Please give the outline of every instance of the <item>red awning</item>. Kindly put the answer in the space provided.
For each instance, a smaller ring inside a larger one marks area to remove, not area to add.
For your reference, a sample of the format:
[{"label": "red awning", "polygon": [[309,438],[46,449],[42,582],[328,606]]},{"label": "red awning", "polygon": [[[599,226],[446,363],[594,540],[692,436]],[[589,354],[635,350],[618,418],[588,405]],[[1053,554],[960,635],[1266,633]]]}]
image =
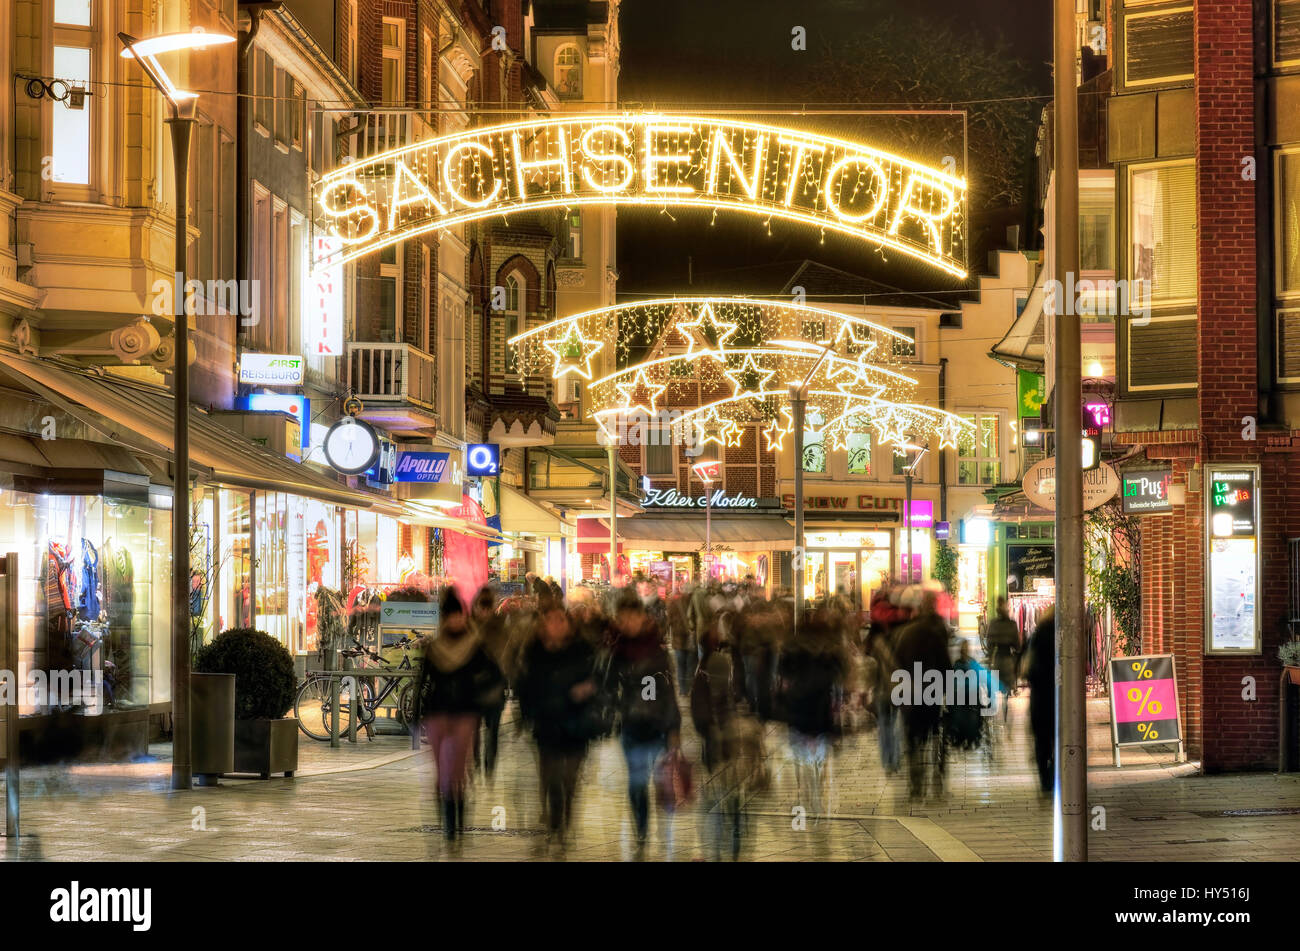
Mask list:
[{"label": "red awning", "polygon": [[[578,518],[577,523],[577,548],[579,553],[586,554],[608,554],[610,547],[610,534],[607,520],[592,518]],[[621,541],[619,547],[620,552],[623,548]]]}]

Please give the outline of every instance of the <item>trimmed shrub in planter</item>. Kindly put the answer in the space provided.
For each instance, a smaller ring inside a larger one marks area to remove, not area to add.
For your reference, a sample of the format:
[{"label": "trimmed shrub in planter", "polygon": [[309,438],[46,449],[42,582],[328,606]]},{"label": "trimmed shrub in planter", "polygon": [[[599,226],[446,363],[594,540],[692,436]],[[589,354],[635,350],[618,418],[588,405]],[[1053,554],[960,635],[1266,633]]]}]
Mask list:
[{"label": "trimmed shrub in planter", "polygon": [[297,765],[297,720],[283,716],[293,705],[296,684],[293,658],[281,643],[266,633],[248,628],[226,630],[199,651],[195,657],[194,670],[200,673],[225,673],[235,675],[235,773],[256,773],[266,779],[273,773],[293,774]]}]

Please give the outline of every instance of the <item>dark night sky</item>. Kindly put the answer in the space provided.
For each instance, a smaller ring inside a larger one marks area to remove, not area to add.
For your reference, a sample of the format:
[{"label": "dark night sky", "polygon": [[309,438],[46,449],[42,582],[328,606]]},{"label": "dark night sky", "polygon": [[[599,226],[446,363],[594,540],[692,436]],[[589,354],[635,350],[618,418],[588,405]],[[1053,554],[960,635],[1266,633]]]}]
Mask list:
[{"label": "dark night sky", "polygon": [[[792,91],[827,39],[841,39],[873,27],[859,0],[623,0],[620,21],[622,68],[618,84],[623,107],[696,108],[792,103]],[[773,222],[770,237],[760,218],[720,215],[711,227],[708,214],[672,213],[672,218],[655,212],[621,209],[618,216],[620,296],[686,293],[687,258],[692,258],[695,291],[743,292],[748,275],[755,280],[754,293],[770,293],[776,274],[809,257],[914,290],[937,290],[952,286],[940,275],[895,257],[885,264],[881,255],[856,243],[829,238],[822,245],[816,232]],[[1021,58],[1040,67],[1034,77],[1043,94],[1050,93],[1051,7],[1045,0],[906,0],[907,10],[952,21],[960,31],[971,30],[1010,43]],[[807,52],[791,50],[791,29],[797,24],[807,29]],[[845,63],[845,69],[862,68],[863,63]]]}]

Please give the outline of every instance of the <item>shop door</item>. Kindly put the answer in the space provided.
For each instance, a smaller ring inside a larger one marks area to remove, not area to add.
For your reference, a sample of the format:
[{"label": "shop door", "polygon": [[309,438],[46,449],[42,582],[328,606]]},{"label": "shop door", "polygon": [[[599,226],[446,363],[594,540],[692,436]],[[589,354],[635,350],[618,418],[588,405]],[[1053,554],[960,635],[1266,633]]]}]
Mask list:
[{"label": "shop door", "polygon": [[837,596],[841,595],[851,598],[857,606],[861,596],[859,581],[861,574],[859,567],[859,552],[852,552],[837,551],[829,553],[830,594]]},{"label": "shop door", "polygon": [[862,605],[869,607],[876,593],[882,589],[888,590],[891,578],[891,552],[889,548],[865,548],[861,551],[860,584]]}]

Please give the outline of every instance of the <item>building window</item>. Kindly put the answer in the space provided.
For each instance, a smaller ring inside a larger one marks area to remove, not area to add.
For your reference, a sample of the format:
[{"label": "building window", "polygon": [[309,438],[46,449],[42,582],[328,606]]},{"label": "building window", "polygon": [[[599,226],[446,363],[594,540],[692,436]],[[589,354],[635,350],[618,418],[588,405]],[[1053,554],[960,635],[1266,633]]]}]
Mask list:
[{"label": "building window", "polygon": [[[51,180],[58,184],[91,186],[92,123],[94,96],[84,97],[82,109],[71,109],[68,102],[50,102],[52,158]],[[56,3],[53,57],[53,75],[73,88],[88,88],[92,79],[92,57],[93,35],[88,4],[79,2]]]},{"label": "building window", "polygon": [[1197,287],[1196,211],[1194,164],[1189,161],[1159,166],[1131,167],[1129,203],[1130,278],[1149,282],[1151,303],[1158,304],[1195,300]]},{"label": "building window", "polygon": [[345,57],[345,65],[349,81],[355,86],[358,79],[358,19],[357,0],[349,0],[348,5],[349,15]]},{"label": "building window", "polygon": [[380,334],[382,342],[397,342],[401,340],[400,326],[401,318],[402,284],[402,262],[401,243],[390,245],[380,251]]},{"label": "building window", "polygon": [[801,327],[802,336],[804,340],[819,343],[826,343],[826,327],[824,321],[803,321]]},{"label": "building window", "polygon": [[642,429],[645,435],[645,461],[643,470],[646,475],[670,475],[674,473],[674,465],[671,427],[657,423],[653,418],[643,424]]},{"label": "building window", "polygon": [[1275,0],[1274,9],[1274,65],[1294,65],[1300,63],[1300,0]]},{"label": "building window", "polygon": [[818,473],[826,473],[826,454],[824,433],[822,428],[826,421],[820,412],[810,409],[805,414],[805,427],[803,441],[803,467],[805,472]]},{"label": "building window", "polygon": [[404,87],[405,71],[405,22],[401,19],[384,17],[382,27],[383,46],[382,81],[382,89],[381,93],[383,105],[403,105],[405,101]]},{"label": "building window", "polygon": [[421,45],[420,98],[420,108],[426,111],[435,112],[437,107],[434,101],[435,97],[432,80],[433,58],[433,44],[431,31],[426,28],[422,33]]},{"label": "building window", "polygon": [[273,202],[273,230],[272,235],[274,254],[274,314],[270,333],[273,343],[274,352],[286,353],[290,294],[289,216],[287,203],[277,198]]},{"label": "building window", "polygon": [[871,457],[871,438],[869,433],[850,433],[847,438],[847,454],[848,470],[850,474],[871,476],[872,472]]},{"label": "building window", "polygon": [[258,131],[264,135],[270,135],[274,119],[274,64],[268,53],[257,49],[254,53],[254,92],[257,97],[254,108],[254,120]]},{"label": "building window", "polygon": [[233,138],[223,133],[219,137],[218,163],[216,177],[219,187],[215,203],[216,208],[219,250],[216,268],[219,279],[227,280],[235,277],[235,200],[236,176],[235,143]]},{"label": "building window", "polygon": [[434,279],[431,268],[431,256],[429,246],[421,243],[421,290],[420,315],[418,319],[419,345],[420,349],[425,352],[430,352],[431,328],[433,321],[433,315],[431,309],[431,290]]},{"label": "building window", "polygon": [[914,361],[917,357],[917,329],[913,327],[899,326],[892,328],[897,334],[901,334],[903,339],[896,336],[892,338],[892,351],[895,358],[907,361]]},{"label": "building window", "polygon": [[305,99],[305,92],[303,86],[295,80],[291,80],[290,85],[291,92],[289,129],[291,146],[302,152],[303,146],[306,104]]},{"label": "building window", "polygon": [[555,84],[557,92],[561,98],[582,98],[582,62],[581,53],[575,45],[565,45],[557,51],[555,59]]},{"label": "building window", "polygon": [[1129,87],[1181,82],[1193,79],[1194,64],[1193,7],[1185,4],[1180,7],[1128,12],[1123,15],[1124,84]]},{"label": "building window", "polygon": [[1103,177],[1085,177],[1081,179],[1080,198],[1080,269],[1083,272],[1098,271],[1113,273],[1115,268],[1114,257],[1114,182],[1109,172]]},{"label": "building window", "polygon": [[569,212],[566,219],[566,238],[564,252],[564,259],[572,261],[581,261],[583,248],[582,215],[580,210],[574,209]]},{"label": "building window", "polygon": [[974,424],[974,431],[964,429],[958,440],[957,452],[958,458],[958,485],[996,485],[1000,479],[999,416],[995,414],[965,414],[963,418]]},{"label": "building window", "polygon": [[897,448],[893,448],[891,453],[892,463],[892,475],[900,477],[906,475],[907,468],[909,464],[909,455],[907,451]]},{"label": "building window", "polygon": [[256,292],[253,296],[255,312],[250,318],[250,342],[254,349],[271,351],[269,329],[273,321],[272,293],[274,284],[272,242],[272,199],[269,191],[254,181],[252,186],[253,200],[253,210],[251,244],[252,259],[251,266],[252,278],[255,282]]},{"label": "building window", "polygon": [[509,346],[506,342],[520,333],[523,325],[523,302],[525,298],[525,286],[522,276],[515,272],[506,277],[504,285],[506,292],[506,304],[504,312],[504,335],[503,344],[505,352],[505,369],[507,374],[513,375],[518,372],[517,354],[514,347]]},{"label": "building window", "polygon": [[1277,232],[1275,244],[1277,293],[1279,297],[1300,297],[1300,148],[1278,152],[1276,164],[1276,201],[1275,217]]}]

